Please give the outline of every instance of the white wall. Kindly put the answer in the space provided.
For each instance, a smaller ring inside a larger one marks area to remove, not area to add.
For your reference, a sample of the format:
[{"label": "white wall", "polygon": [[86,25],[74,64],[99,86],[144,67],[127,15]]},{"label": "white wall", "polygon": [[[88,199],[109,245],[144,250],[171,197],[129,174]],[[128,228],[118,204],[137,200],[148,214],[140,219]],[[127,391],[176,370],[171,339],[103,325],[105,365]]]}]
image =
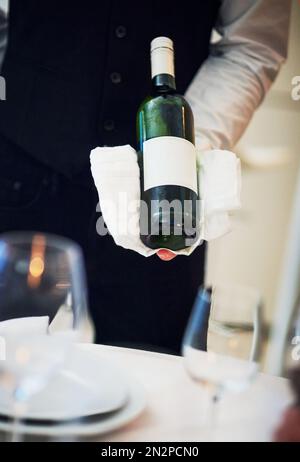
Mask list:
[{"label": "white wall", "polygon": [[293,8],[288,60],[271,92],[255,115],[247,131],[236,149],[243,162],[243,207],[234,220],[234,230],[223,238],[209,245],[207,264],[207,281],[212,282],[224,282],[246,284],[258,288],[262,293],[265,300],[265,314],[268,321],[273,320],[281,269],[290,219],[291,207],[300,160],[300,102],[293,101],[291,97],[291,80],[293,76],[300,75],[300,6],[298,0],[293,0]]}]

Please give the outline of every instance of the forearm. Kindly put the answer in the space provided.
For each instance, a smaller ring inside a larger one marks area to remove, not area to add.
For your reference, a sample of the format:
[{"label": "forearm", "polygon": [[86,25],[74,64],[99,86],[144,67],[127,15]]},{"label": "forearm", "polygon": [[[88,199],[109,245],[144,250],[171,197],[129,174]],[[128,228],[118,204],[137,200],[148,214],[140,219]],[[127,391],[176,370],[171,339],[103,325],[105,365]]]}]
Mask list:
[{"label": "forearm", "polygon": [[193,109],[195,120],[195,132],[197,144],[201,146],[206,144],[212,148],[231,149],[241,136],[248,124],[264,93],[259,82],[250,70],[239,68],[237,73],[234,65],[227,58],[215,57],[210,57],[201,69],[197,77],[198,81],[191,85],[187,92],[186,96]]},{"label": "forearm", "polygon": [[243,6],[236,1],[223,1],[222,14],[217,28],[222,36],[221,41],[211,47],[211,54],[197,74],[187,91],[186,96],[194,111],[196,136],[199,145],[209,145],[214,148],[231,149],[242,135],[248,124],[255,110],[259,105],[276,77],[287,54],[287,45],[290,10],[290,0],[260,0],[254,1],[244,0]]}]

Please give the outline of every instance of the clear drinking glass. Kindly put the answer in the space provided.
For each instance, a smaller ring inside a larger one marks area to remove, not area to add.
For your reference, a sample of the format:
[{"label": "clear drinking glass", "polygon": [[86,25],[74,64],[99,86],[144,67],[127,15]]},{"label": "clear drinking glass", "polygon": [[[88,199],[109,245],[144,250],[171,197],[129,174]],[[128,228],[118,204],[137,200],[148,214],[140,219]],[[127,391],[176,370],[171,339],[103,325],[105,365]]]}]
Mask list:
[{"label": "clear drinking glass", "polygon": [[31,397],[43,389],[49,381],[62,367],[73,343],[80,340],[87,320],[87,293],[85,272],[81,250],[76,244],[66,238],[38,233],[10,233],[1,235],[0,240],[0,351],[1,355],[0,368],[1,407],[7,408],[7,415],[14,418],[13,442],[20,440],[19,425]]},{"label": "clear drinking glass", "polygon": [[207,423],[211,440],[216,422],[216,406],[223,393],[227,390],[234,391],[240,391],[246,388],[255,377],[258,370],[257,362],[260,351],[261,317],[261,299],[257,291],[250,288],[234,286],[220,286],[204,286],[200,288],[183,338],[182,349],[186,369],[191,378],[206,387],[209,398],[209,410]]},{"label": "clear drinking glass", "polygon": [[284,377],[289,377],[290,371],[294,369],[299,364],[300,358],[300,294],[297,298],[293,312],[290,321],[284,350],[284,354],[282,360],[282,367]]}]

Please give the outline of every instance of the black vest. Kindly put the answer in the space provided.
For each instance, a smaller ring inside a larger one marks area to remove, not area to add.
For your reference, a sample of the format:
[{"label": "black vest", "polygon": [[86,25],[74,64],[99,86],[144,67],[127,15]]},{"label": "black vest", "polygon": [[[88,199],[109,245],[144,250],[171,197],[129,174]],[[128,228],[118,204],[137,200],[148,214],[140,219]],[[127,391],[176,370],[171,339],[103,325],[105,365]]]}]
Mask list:
[{"label": "black vest", "polygon": [[116,145],[129,143],[134,146],[136,142],[135,119],[138,106],[151,90],[149,42],[155,37],[162,35],[168,36],[174,40],[176,79],[178,91],[183,94],[208,54],[210,37],[220,5],[220,0],[193,0],[176,4],[159,0],[122,0],[90,0],[71,2],[60,0],[10,0],[10,13],[9,42],[2,72],[6,80],[7,101],[0,101],[0,133],[40,161],[69,176],[79,172],[88,165],[90,150],[98,145]]}]

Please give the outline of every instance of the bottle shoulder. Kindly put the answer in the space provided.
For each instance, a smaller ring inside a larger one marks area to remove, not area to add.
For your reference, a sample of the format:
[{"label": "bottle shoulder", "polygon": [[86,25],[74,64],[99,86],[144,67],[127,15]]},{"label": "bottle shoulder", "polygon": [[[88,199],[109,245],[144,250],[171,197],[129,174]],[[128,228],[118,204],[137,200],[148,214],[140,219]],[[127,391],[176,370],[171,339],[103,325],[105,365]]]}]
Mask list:
[{"label": "bottle shoulder", "polygon": [[193,113],[188,103],[182,95],[175,93],[169,94],[160,94],[153,96],[147,97],[142,104],[137,114],[137,137],[139,143],[152,138],[160,136],[173,136],[186,139],[194,144],[194,122]]},{"label": "bottle shoulder", "polygon": [[188,112],[192,112],[190,105],[184,97],[178,93],[169,93],[165,94],[159,94],[146,97],[140,106],[138,112],[152,110],[158,107],[167,106],[179,107],[180,108],[184,107]]}]

